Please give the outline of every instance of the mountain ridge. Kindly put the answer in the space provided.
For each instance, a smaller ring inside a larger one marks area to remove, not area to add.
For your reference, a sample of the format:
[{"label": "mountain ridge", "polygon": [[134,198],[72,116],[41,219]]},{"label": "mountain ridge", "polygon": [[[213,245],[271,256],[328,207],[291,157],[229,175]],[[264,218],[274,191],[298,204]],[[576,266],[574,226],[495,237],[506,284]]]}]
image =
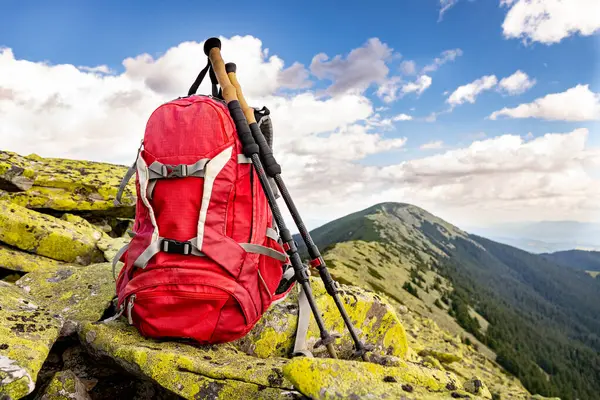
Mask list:
[{"label": "mountain ridge", "polygon": [[[384,202],[329,222],[311,232],[314,241],[323,251],[324,257],[336,279],[355,284],[365,284],[375,290],[389,295],[401,303],[405,301],[407,292],[425,299],[422,306],[410,305],[422,311],[431,309],[431,316],[441,318],[436,307],[448,313],[465,329],[497,353],[499,363],[509,371],[519,377],[530,391],[547,395],[559,395],[563,398],[592,399],[600,389],[600,357],[596,354],[600,349],[600,305],[600,285],[584,272],[574,271],[537,255],[466,232],[412,204]],[[433,289],[437,276],[446,280],[441,291]],[[573,351],[579,352],[579,359],[571,360]],[[480,320],[489,323],[484,333]]]}]

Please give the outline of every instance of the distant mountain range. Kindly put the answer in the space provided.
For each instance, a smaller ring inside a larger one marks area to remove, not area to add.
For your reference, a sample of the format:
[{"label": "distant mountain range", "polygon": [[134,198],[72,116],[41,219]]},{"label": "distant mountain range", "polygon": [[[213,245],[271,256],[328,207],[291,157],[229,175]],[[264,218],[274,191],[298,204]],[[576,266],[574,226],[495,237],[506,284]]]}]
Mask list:
[{"label": "distant mountain range", "polygon": [[[333,276],[340,282],[368,287],[412,308],[429,314],[438,322],[450,317],[497,354],[496,361],[521,380],[530,392],[564,399],[597,399],[600,392],[600,281],[581,270],[568,267],[574,256],[537,255],[466,232],[415,206],[401,203],[383,203],[330,222],[312,231],[311,235],[321,250]],[[526,234],[538,233],[542,239],[570,236],[575,240],[582,236],[579,223],[540,223],[523,230]],[[589,233],[596,226],[587,226]],[[307,249],[301,248],[304,257]]]},{"label": "distant mountain range", "polygon": [[578,249],[583,250],[600,250],[600,223],[588,223],[573,221],[543,221],[532,223],[515,223],[499,224],[486,227],[464,227],[469,232],[537,254]]}]

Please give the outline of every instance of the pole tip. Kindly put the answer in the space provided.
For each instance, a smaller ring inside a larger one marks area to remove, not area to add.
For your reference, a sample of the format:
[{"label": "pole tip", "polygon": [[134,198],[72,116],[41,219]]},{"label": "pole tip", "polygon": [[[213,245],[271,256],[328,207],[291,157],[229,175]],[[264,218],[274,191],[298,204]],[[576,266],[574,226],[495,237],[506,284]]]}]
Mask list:
[{"label": "pole tip", "polygon": [[211,50],[216,47],[220,49],[221,49],[221,42],[218,38],[214,37],[207,39],[205,43],[204,44],[204,49],[205,55],[207,55],[208,56]]},{"label": "pole tip", "polygon": [[225,65],[227,74],[228,73],[232,73],[230,72],[236,73],[236,64],[232,62],[230,62]]}]

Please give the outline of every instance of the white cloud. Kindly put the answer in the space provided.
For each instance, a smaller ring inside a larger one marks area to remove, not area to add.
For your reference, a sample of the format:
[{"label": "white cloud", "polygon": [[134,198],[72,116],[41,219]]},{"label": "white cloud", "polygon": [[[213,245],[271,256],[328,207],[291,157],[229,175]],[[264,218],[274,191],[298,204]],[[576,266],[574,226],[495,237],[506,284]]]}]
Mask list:
[{"label": "white cloud", "polygon": [[356,93],[361,93],[374,83],[382,84],[385,80],[389,71],[386,62],[393,56],[393,50],[376,38],[371,38],[362,47],[352,50],[344,60],[341,55],[337,55],[331,59],[325,53],[319,53],[313,57],[310,67],[311,72],[319,79],[329,79],[333,81],[332,85],[328,88],[328,92],[333,95],[347,92]]},{"label": "white cloud", "polygon": [[439,140],[438,141],[434,141],[430,142],[424,144],[419,147],[422,150],[428,150],[439,149],[443,148],[444,144],[443,141]]},{"label": "white cloud", "polygon": [[401,63],[400,68],[403,74],[408,75],[414,75],[416,72],[416,62],[412,60],[406,60]]},{"label": "white cloud", "polygon": [[440,57],[436,57],[431,64],[426,65],[423,69],[421,73],[427,73],[435,71],[440,67],[446,63],[454,60],[458,57],[463,55],[463,51],[459,48],[455,48],[457,49],[446,50],[442,52]]},{"label": "white cloud", "polygon": [[101,65],[99,66],[93,67],[83,66],[79,66],[78,68],[84,71],[88,72],[104,74],[111,74],[115,72],[106,65]]},{"label": "white cloud", "polygon": [[282,88],[297,89],[303,89],[311,87],[313,84],[313,82],[309,80],[309,71],[301,64],[296,61],[293,65],[286,69],[281,71],[280,72],[277,78],[279,83],[278,86]]},{"label": "white cloud", "polygon": [[502,25],[503,33],[506,38],[519,38],[526,42],[540,42],[546,44],[554,44],[570,36],[577,34],[587,36],[594,34],[600,29],[600,2],[596,0],[501,0],[501,5],[508,6],[509,10]]},{"label": "white cloud", "polygon": [[399,94],[398,94],[400,87],[401,81],[400,77],[395,76],[388,79],[382,84],[377,88],[376,95],[380,98],[386,103],[391,103],[398,99]]},{"label": "white cloud", "polygon": [[393,117],[393,121],[405,121],[412,120],[413,118],[412,116],[405,114],[401,113]]},{"label": "white cloud", "polygon": [[439,0],[440,2],[440,9],[439,13],[438,22],[442,20],[445,13],[456,4],[460,0]]},{"label": "white cloud", "polygon": [[495,75],[487,75],[489,76],[484,76],[468,84],[459,87],[450,95],[446,101],[453,107],[454,106],[462,104],[466,102],[473,103],[475,102],[477,96],[484,91],[492,89],[498,82]]},{"label": "white cloud", "polygon": [[588,85],[578,85],[564,92],[558,93],[553,93],[537,99],[533,103],[522,104],[514,108],[504,108],[491,114],[489,118],[495,120],[499,117],[503,116],[511,118],[535,118],[549,120],[576,121],[591,121],[600,119],[600,93],[595,93],[590,90]]},{"label": "white cloud", "polygon": [[431,86],[432,82],[432,78],[426,75],[420,75],[414,82],[410,82],[405,84],[400,88],[403,94],[411,93],[415,93],[418,95],[422,94],[425,90]]},{"label": "white cloud", "polygon": [[[587,130],[578,130],[568,134],[546,135],[530,141],[511,135],[475,142],[471,146],[434,156],[400,162],[384,167],[363,160],[384,152],[398,153],[404,151],[408,139],[386,131],[394,124],[413,119],[409,114],[396,114],[384,119],[376,113],[370,100],[360,93],[342,92],[325,98],[305,89],[281,95],[282,74],[286,69],[278,56],[268,56],[259,39],[247,37],[221,38],[224,59],[235,61],[238,66],[238,75],[249,103],[255,106],[266,105],[271,111],[274,129],[274,152],[282,167],[286,183],[306,221],[329,220],[381,201],[411,202],[443,216],[459,215],[462,209],[467,217],[481,219],[510,215],[514,217],[550,214],[567,218],[598,209],[597,199],[600,183],[583,168],[591,168],[596,161],[593,149],[586,148]],[[72,65],[54,65],[17,59],[10,49],[0,51],[0,148],[25,154],[34,152],[44,156],[75,158],[131,164],[149,116],[161,103],[185,94],[200,69],[204,67],[203,43],[186,42],[170,49],[161,56],[134,56],[124,61],[125,71],[119,74],[102,74],[84,71]],[[198,93],[210,93],[210,85],[206,80]],[[301,67],[295,67],[293,76],[302,75]]]},{"label": "white cloud", "polygon": [[521,94],[530,89],[536,84],[536,79],[530,79],[528,75],[520,70],[517,70],[516,72],[508,77],[502,79],[499,83],[499,90],[511,95],[516,95]]}]

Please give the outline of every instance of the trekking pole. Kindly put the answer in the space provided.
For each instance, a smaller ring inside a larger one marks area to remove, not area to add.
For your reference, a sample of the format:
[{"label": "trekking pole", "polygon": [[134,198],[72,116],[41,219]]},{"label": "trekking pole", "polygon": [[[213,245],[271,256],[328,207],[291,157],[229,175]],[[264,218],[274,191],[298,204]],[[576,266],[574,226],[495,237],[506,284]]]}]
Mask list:
[{"label": "trekking pole", "polygon": [[221,43],[218,38],[209,38],[204,45],[204,51],[211,63],[230,113],[243,146],[244,155],[250,158],[259,178],[260,183],[265,193],[284,244],[284,248],[292,263],[297,281],[302,287],[314,316],[320,332],[320,339],[314,346],[325,345],[331,357],[338,358],[333,345],[335,337],[329,334],[325,327],[323,319],[317,307],[309,281],[309,276],[303,266],[291,233],[287,228],[278,206],[272,189],[259,157],[259,147],[256,143],[251,132],[251,126],[258,128],[254,116],[247,120],[243,112],[237,97],[236,89],[231,83],[227,74],[224,62],[220,53]]},{"label": "trekking pole", "polygon": [[274,158],[273,153],[256,121],[254,110],[249,107],[243,95],[241,87],[236,76],[236,65],[233,63],[227,63],[225,67],[230,81],[235,88],[237,93],[237,97],[247,120],[255,122],[250,124],[250,128],[255,141],[258,145],[260,150],[260,155],[267,174],[274,179],[308,249],[309,254],[311,258],[310,264],[318,270],[327,292],[333,299],[355,344],[355,356],[361,356],[364,361],[368,361],[366,354],[368,350],[359,338],[338,294],[337,286],[330,274],[317,246],[314,243],[306,227],[305,226],[288,190],[281,176],[281,167]]}]

